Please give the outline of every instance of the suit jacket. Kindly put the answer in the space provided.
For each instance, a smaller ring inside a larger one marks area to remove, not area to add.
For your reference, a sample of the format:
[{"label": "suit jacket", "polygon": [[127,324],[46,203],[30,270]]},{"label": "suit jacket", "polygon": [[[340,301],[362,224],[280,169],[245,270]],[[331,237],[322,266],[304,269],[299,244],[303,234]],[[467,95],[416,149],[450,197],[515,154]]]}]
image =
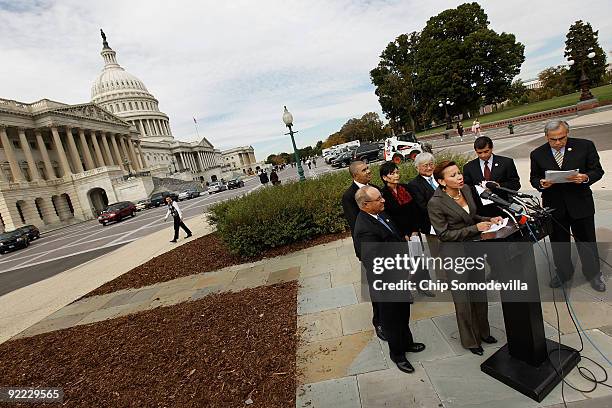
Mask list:
[{"label": "suit jacket", "polygon": [[[374,258],[387,255],[391,255],[389,250],[385,248],[385,244],[392,243],[406,243],[406,241],[393,223],[390,217],[384,212],[379,214],[393,230],[393,232],[388,229],[379,221],[364,211],[360,211],[356,218],[355,227],[353,234],[353,239],[356,253],[366,271],[367,278],[370,285],[370,294],[373,300],[376,299],[376,294],[372,292],[371,285],[374,279],[379,279],[373,274],[372,267]],[[408,290],[405,296],[401,301],[412,302],[412,297]],[[393,281],[389,274],[378,275],[383,280],[389,279],[389,281]],[[408,254],[408,245],[405,245],[401,248]],[[410,279],[410,274],[405,276]],[[395,278],[399,277],[396,273]]]},{"label": "suit jacket", "polygon": [[[531,162],[530,181],[532,186],[542,193],[543,206],[555,208],[553,215],[561,216],[567,214],[574,219],[579,219],[594,215],[595,209],[590,185],[601,179],[604,174],[597,151],[593,142],[585,139],[568,138],[565,148],[564,158],[561,168],[556,164],[550,145],[546,143],[532,151],[530,156]],[[545,170],[572,170],[577,168],[580,173],[586,174],[589,178],[588,182],[580,184],[572,183],[557,183],[546,189],[541,188],[540,180],[545,178]]]},{"label": "suit jacket", "polygon": [[[394,224],[398,229],[398,232],[404,235],[409,235],[413,232],[419,231],[419,212],[414,202],[414,198],[409,202],[403,205],[399,204],[390,188],[384,186],[381,190],[381,194],[385,201],[385,212],[391,219]],[[400,185],[410,194],[407,184],[398,184]]]},{"label": "suit jacket", "polygon": [[[360,210],[355,200],[355,195],[359,188],[355,182],[352,182],[350,187],[345,191],[342,197],[342,205],[344,213],[344,216],[352,232],[354,229],[357,216],[359,214]],[[377,186],[369,184],[371,186],[375,188],[379,188]]]},{"label": "suit jacket", "polygon": [[435,192],[428,204],[428,208],[429,218],[439,240],[443,242],[456,242],[469,241],[478,238],[480,234],[476,226],[477,222],[487,221],[491,218],[481,216],[477,214],[477,207],[473,197],[469,186],[464,185],[461,190],[469,207],[470,212],[469,214],[439,187]]},{"label": "suit jacket", "polygon": [[[491,168],[491,181],[497,182],[500,186],[514,190],[519,190],[521,186],[519,176],[513,159],[508,157],[500,156],[493,154],[493,161],[489,164]],[[477,192],[474,186],[481,183],[484,179],[484,176],[480,166],[480,159],[477,158],[465,164],[463,168],[464,180],[465,184],[471,186],[472,193],[476,196]],[[491,217],[499,215],[504,215],[504,213],[494,205],[483,206],[481,200],[476,197],[477,213]],[[507,201],[509,198],[507,194],[503,192],[495,193]]]},{"label": "suit jacket", "polygon": [[423,176],[418,175],[408,183],[408,189],[413,198],[415,206],[418,212],[418,223],[421,233],[429,234],[431,229],[431,225],[428,214],[427,205],[433,195],[435,190]]}]

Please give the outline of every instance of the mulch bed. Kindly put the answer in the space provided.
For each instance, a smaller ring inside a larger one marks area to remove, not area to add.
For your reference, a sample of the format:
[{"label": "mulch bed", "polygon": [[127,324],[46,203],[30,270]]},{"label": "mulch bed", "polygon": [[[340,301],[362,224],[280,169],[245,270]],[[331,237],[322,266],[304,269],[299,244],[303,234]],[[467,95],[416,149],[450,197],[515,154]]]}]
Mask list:
[{"label": "mulch bed", "polygon": [[299,242],[267,250],[258,257],[246,259],[231,253],[221,238],[219,234],[215,232],[199,238],[152,259],[105,284],[84,296],[88,297],[105,294],[128,288],[138,288],[195,274],[217,270],[230,266],[283,255],[310,247],[330,242],[350,236],[350,232],[324,235],[308,241]]},{"label": "mulch bed", "polygon": [[[211,294],[199,300],[147,311],[111,320],[11,341],[0,345],[0,386],[63,387],[65,407],[173,407],[222,408],[237,407],[286,408],[295,406],[297,327],[296,303],[297,283],[293,282],[264,286],[233,293]],[[39,404],[10,404],[9,406],[58,406]]]}]

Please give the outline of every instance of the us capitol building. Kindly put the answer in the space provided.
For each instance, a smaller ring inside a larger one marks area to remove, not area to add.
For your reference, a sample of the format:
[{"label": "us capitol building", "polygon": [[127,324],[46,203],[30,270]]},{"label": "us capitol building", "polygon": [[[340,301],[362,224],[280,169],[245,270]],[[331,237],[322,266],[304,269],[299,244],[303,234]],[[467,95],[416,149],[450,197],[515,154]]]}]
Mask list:
[{"label": "us capitol building", "polygon": [[124,70],[117,62],[116,53],[108,44],[105,34],[101,31],[103,42],[102,55],[104,66],[91,88],[91,103],[72,105],[44,99],[30,104],[0,98],[0,231],[11,230],[22,225],[32,224],[44,229],[48,226],[63,225],[94,218],[108,203],[146,198],[153,190],[153,177],[168,177],[205,182],[247,173],[247,167],[256,160],[251,149],[240,154],[240,162],[247,164],[238,172],[222,159],[222,153],[205,138],[196,143],[174,140],[168,116],[159,110],[158,101],[138,78]]}]

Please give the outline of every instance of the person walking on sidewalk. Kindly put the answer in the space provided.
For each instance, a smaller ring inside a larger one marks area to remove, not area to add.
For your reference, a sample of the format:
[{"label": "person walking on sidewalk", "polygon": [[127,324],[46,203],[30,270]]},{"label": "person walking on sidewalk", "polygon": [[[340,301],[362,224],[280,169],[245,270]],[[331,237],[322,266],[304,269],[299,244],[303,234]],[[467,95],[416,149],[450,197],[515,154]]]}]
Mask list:
[{"label": "person walking on sidewalk", "polygon": [[166,221],[169,215],[172,215],[174,223],[174,238],[169,242],[176,243],[179,235],[179,227],[183,229],[187,235],[186,234],[185,240],[193,235],[192,234],[188,227],[184,224],[183,220],[183,216],[177,202],[173,201],[172,197],[168,196],[166,198],[167,207],[168,209],[163,221]]}]

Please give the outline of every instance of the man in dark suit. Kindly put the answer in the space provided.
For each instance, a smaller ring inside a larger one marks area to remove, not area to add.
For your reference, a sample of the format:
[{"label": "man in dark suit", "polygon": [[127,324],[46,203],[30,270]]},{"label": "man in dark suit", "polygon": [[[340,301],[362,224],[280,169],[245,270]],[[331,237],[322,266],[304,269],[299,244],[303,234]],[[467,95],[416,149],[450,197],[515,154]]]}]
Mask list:
[{"label": "man in dark suit", "polygon": [[[493,142],[489,137],[481,136],[474,141],[474,148],[478,158],[466,163],[463,168],[464,179],[464,183],[472,187],[473,194],[477,195],[474,186],[479,184],[483,181],[489,181],[494,182],[500,186],[514,190],[519,190],[521,186],[519,176],[514,162],[512,158],[497,155],[493,155]],[[477,212],[481,215],[491,217],[503,215],[505,214],[494,205],[489,205],[483,206],[480,199],[476,199],[478,207]],[[508,199],[507,195],[500,191],[499,196],[505,199]]]},{"label": "man in dark suit", "polygon": [[[355,195],[359,188],[369,184],[372,178],[372,174],[368,164],[362,161],[353,161],[349,167],[349,171],[353,180],[350,187],[346,190],[342,197],[342,205],[345,218],[353,234],[357,216],[360,210],[355,200]],[[381,340],[386,341],[380,321],[379,310],[376,302],[372,301],[373,316],[372,321],[376,334]],[[356,254],[359,259],[359,255],[356,250]]]},{"label": "man in dark suit", "polygon": [[[353,235],[355,250],[366,269],[371,296],[375,296],[372,291],[373,273],[371,266],[374,258],[381,256],[380,243],[402,243],[406,242],[390,220],[384,213],[384,200],[379,190],[370,186],[364,186],[358,190],[355,196],[355,200],[361,210],[356,219]],[[406,357],[406,352],[419,352],[425,349],[425,344],[414,342],[409,326],[410,304],[412,300],[408,291],[406,300],[378,302],[380,313],[382,328],[389,344],[390,358],[402,372],[413,373],[414,369]]]},{"label": "man in dark suit", "polygon": [[412,196],[419,211],[419,215],[418,219],[420,232],[428,236],[428,242],[431,235],[431,225],[428,214],[427,205],[438,186],[438,184],[433,175],[434,165],[434,157],[431,153],[423,152],[418,155],[415,159],[414,164],[419,174],[407,184],[409,191]]},{"label": "man in dark suit", "polygon": [[[595,145],[592,141],[584,139],[569,138],[569,123],[559,120],[551,120],[545,126],[546,143],[532,151],[530,156],[531,162],[530,181],[532,186],[542,193],[543,206],[554,208],[552,232],[550,238],[553,243],[553,253],[557,274],[550,282],[551,288],[559,287],[572,278],[574,272],[569,244],[570,240],[570,231],[574,238],[581,261],[583,273],[595,291],[603,292],[606,288],[601,271],[596,239],[594,218],[595,208],[590,185],[601,179],[604,174]],[[566,183],[554,183],[545,177],[546,170],[574,170],[578,168],[578,174],[568,178]]]}]

